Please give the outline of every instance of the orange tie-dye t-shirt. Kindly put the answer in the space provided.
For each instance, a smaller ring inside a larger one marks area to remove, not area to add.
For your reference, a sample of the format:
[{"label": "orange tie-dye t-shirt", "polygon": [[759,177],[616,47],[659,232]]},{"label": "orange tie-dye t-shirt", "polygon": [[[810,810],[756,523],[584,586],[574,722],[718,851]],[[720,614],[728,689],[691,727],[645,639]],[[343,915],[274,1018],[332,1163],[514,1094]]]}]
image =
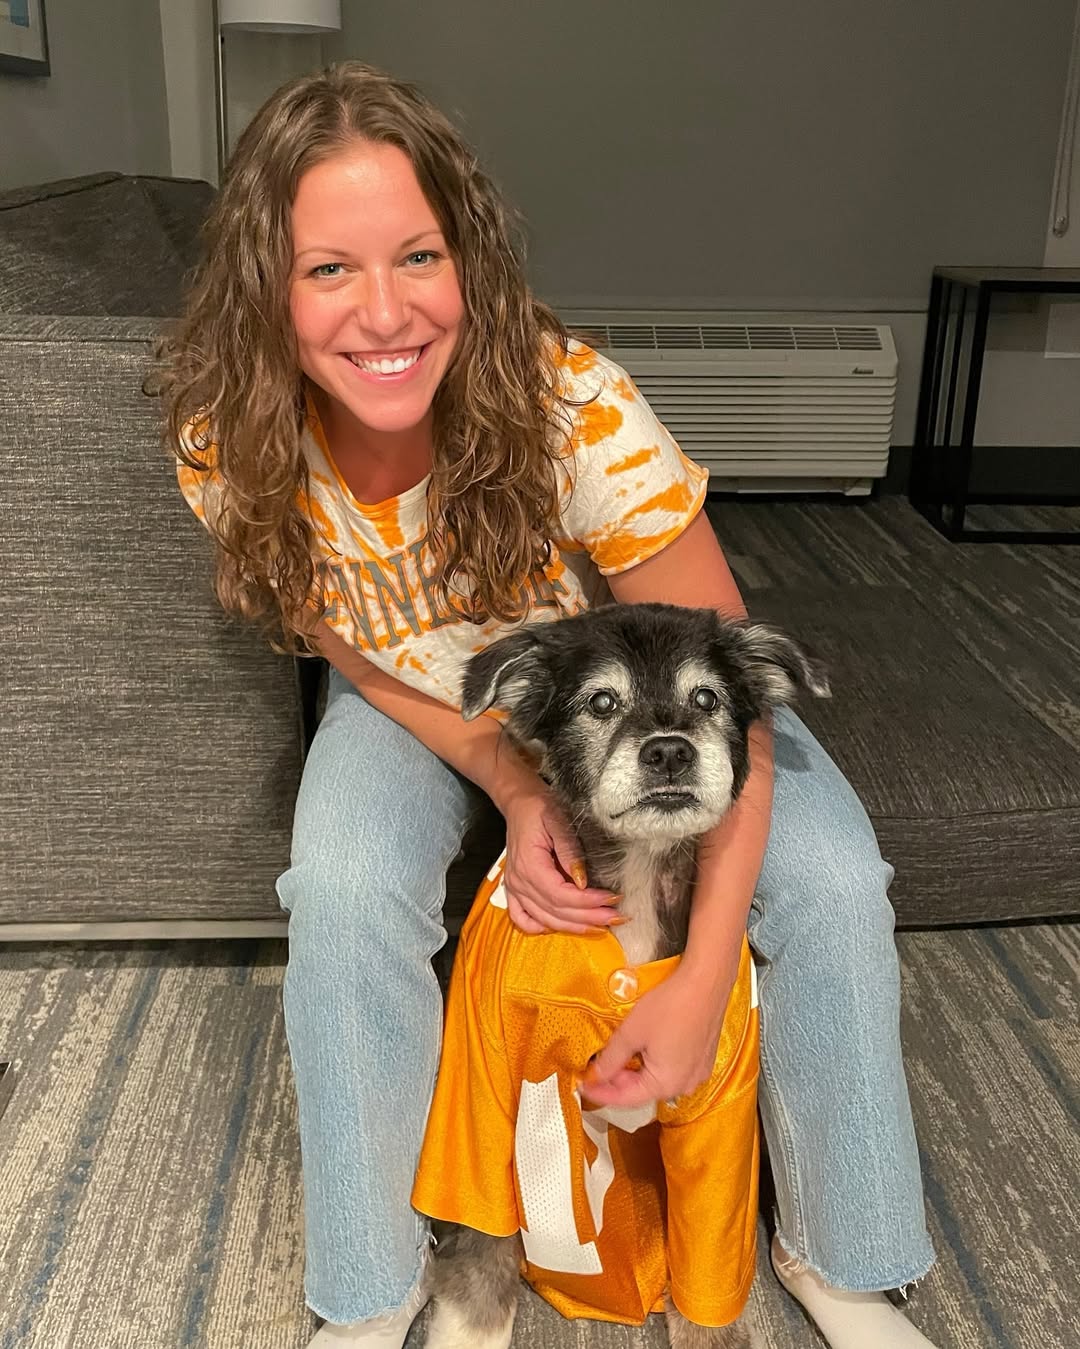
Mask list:
[{"label": "orange tie-dye t-shirt", "polygon": [[[530,605],[526,623],[550,621],[579,612],[611,597],[604,577],[629,569],[660,551],[687,527],[704,503],[708,471],[686,458],[621,367],[576,341],[560,362],[568,415],[574,423],[565,468],[560,519],[552,537],[549,561],[527,583]],[[391,675],[452,706],[459,707],[461,679],[469,656],[514,629],[494,619],[479,626],[465,621],[435,597],[435,562],[428,544],[427,478],[400,496],[370,505],[356,501],[334,464],[311,400],[301,442],[309,469],[309,494],[302,504],[314,528],[317,566],[326,591],[323,618],[338,635]],[[204,455],[207,471],[198,471],[178,460],[178,482],[193,511],[205,521],[212,520],[219,488],[213,469],[213,445]]]}]

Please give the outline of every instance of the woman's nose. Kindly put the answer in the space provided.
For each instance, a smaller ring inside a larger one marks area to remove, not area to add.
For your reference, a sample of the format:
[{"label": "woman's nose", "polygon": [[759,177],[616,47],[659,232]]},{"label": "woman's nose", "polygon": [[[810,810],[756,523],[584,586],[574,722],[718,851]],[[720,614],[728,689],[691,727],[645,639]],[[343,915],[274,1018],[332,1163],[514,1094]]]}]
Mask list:
[{"label": "woman's nose", "polygon": [[410,309],[404,287],[393,271],[372,273],[367,279],[366,292],[361,304],[361,322],[375,336],[384,341],[402,332],[408,325],[410,318]]}]

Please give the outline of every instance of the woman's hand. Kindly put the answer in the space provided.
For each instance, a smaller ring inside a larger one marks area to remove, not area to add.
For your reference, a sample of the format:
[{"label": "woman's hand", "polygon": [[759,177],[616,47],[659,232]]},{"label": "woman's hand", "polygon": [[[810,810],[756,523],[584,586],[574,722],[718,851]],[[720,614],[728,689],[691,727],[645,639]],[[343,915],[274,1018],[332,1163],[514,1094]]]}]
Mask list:
[{"label": "woman's hand", "polygon": [[593,1061],[580,1087],[589,1104],[631,1107],[659,1100],[670,1100],[690,1092],[707,1080],[712,1071],[733,979],[711,986],[706,995],[700,982],[679,966],[666,980],[644,994]]},{"label": "woman's hand", "polygon": [[501,805],[507,827],[507,858],[504,881],[510,919],[524,932],[534,934],[550,931],[581,933],[622,921],[612,906],[618,901],[609,891],[589,888],[579,842],[546,784],[537,776],[531,789],[519,790]]}]

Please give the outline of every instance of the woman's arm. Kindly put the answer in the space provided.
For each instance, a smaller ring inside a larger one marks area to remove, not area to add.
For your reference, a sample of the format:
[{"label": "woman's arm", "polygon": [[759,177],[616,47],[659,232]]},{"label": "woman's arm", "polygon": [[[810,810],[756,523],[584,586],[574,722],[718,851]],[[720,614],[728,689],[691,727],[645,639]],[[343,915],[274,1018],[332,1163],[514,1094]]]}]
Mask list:
[{"label": "woman's arm", "polygon": [[[769,832],[773,782],[771,732],[765,723],[756,723],[750,730],[750,771],[739,800],[700,844],[698,874],[692,905],[687,949],[675,974],[643,998],[596,1060],[587,1093],[596,1104],[630,1106],[687,1092],[709,1076],[730,992],[736,975],[747,918],[763,860]],[[658,601],[693,607],[711,607],[732,618],[747,614],[734,578],[703,510],[680,536],[652,558],[608,580],[617,601],[628,603]],[[638,1054],[643,1065],[640,1072],[625,1066]]]},{"label": "woman's arm", "polygon": [[635,566],[607,578],[612,594],[621,603],[663,602],[690,607],[713,608],[730,618],[743,618],[747,616],[746,606],[704,509],[703,508],[680,535],[656,554]]},{"label": "woman's arm", "polygon": [[[588,888],[578,840],[553,800],[549,788],[503,734],[501,724],[486,714],[466,723],[459,712],[382,671],[320,620],[309,634],[322,655],[358,690],[367,702],[405,728],[436,755],[479,786],[489,796],[507,821],[507,864],[504,881],[511,917],[525,931],[536,933],[551,929],[578,932],[615,920],[610,891]],[[563,876],[550,859],[556,857]],[[563,880],[572,875],[574,883]]]},{"label": "woman's arm", "polygon": [[312,636],[323,656],[361,693],[365,700],[410,732],[433,753],[482,788],[504,815],[517,797],[534,790],[540,778],[501,733],[501,726],[494,718],[484,715],[466,724],[458,711],[415,689],[377,667],[321,620]]}]

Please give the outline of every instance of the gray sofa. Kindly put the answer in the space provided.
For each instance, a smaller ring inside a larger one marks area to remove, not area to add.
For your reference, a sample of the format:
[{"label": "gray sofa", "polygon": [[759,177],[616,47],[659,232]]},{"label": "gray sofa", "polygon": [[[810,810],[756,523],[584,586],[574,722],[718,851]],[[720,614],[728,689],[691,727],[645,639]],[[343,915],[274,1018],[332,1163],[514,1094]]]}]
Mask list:
[{"label": "gray sofa", "polygon": [[219,614],[210,583],[210,542],[177,493],[174,471],[158,442],[156,402],[141,392],[161,317],[175,314],[212,188],[207,184],[101,175],[0,195],[0,573],[0,669],[7,702],[6,731],[0,744],[0,828],[6,865],[0,870],[0,925],[161,922],[279,917],[272,883],[287,858],[292,804],[302,756],[296,669]]},{"label": "gray sofa", "polygon": [[[223,933],[281,928],[273,881],[287,863],[292,808],[313,720],[320,663],[275,656],[254,633],[224,618],[211,591],[211,545],[176,489],[173,467],[158,443],[156,403],[141,392],[153,338],[179,306],[212,190],[206,183],[104,174],[0,195],[0,672],[3,706],[0,764],[0,940],[36,935],[182,935],[193,921]],[[947,609],[978,591],[977,559],[956,550],[947,556],[959,582],[943,591],[934,572],[914,577],[920,539],[891,540],[884,561],[911,573],[910,586],[890,589],[875,575],[864,614],[849,613],[806,564],[818,545],[783,533],[791,516],[728,503],[716,507],[730,555],[761,593],[750,596],[755,612],[815,641],[847,697],[805,708],[806,718],[859,791],[898,875],[893,897],[901,923],[942,923],[1074,913],[1080,910],[1080,786],[1059,738],[1045,732],[984,671],[998,617]],[[459,918],[500,844],[498,817],[480,819],[448,881],[448,911]],[[995,773],[972,778],[970,746],[997,735],[990,757]],[[779,547],[786,583],[771,590],[762,582]],[[847,566],[848,540],[839,538],[830,567]],[[1030,772],[1032,753],[1055,769]],[[1031,631],[1018,628],[1012,639],[1022,648]]]}]

